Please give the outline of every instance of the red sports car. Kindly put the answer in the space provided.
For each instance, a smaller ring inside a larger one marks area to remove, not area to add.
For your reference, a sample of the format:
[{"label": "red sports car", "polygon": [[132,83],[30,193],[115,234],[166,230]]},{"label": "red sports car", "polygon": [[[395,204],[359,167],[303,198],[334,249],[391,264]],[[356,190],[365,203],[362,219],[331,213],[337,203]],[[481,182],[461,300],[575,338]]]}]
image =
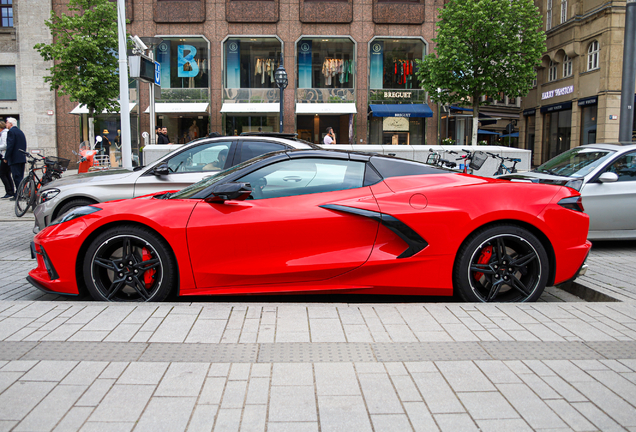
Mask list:
[{"label": "red sports car", "polygon": [[29,273],[28,282],[47,292],[75,295],[88,291],[97,300],[122,301],[163,301],[172,291],[182,295],[203,295],[326,292],[423,295],[459,295],[464,301],[489,302],[536,301],[546,286],[561,283],[580,275],[592,243],[587,241],[588,217],[583,211],[579,193],[567,187],[489,179],[447,171],[424,164],[386,156],[330,150],[290,150],[264,155],[219,173],[180,191],[92,205],[71,210],[37,235],[31,248],[38,267]]}]

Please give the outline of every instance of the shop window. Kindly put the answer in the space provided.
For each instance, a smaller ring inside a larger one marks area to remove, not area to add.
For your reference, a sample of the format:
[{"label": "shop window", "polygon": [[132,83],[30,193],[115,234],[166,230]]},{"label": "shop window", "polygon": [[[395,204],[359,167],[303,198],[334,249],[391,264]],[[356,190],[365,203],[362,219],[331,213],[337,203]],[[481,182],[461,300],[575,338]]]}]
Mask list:
[{"label": "shop window", "polygon": [[591,105],[582,107],[582,126],[581,141],[581,145],[590,144],[596,143],[597,127],[597,105]]},{"label": "shop window", "polygon": [[9,27],[13,27],[13,15],[12,0],[0,0],[0,27],[6,28]]},{"label": "shop window", "polygon": [[599,67],[599,53],[600,51],[599,42],[595,40],[589,44],[588,49],[588,56],[587,69],[588,71],[598,69]]},{"label": "shop window", "polygon": [[570,77],[572,74],[572,59],[568,57],[570,56],[565,55],[563,59],[563,77]]},{"label": "shop window", "polygon": [[15,66],[0,66],[0,100],[17,100],[16,85],[16,79]]},{"label": "shop window", "polygon": [[298,67],[297,72],[299,89],[319,88],[336,89],[354,89],[355,65],[354,44],[349,38],[329,38],[319,37],[317,38],[304,38],[298,41],[297,48]]},{"label": "shop window", "polygon": [[421,39],[374,39],[370,44],[370,89],[420,89],[420,83],[416,76],[417,68],[415,60],[421,60],[426,54],[426,45]]},{"label": "shop window", "polygon": [[552,4],[553,0],[545,0],[547,1],[546,6],[546,30],[550,30],[552,27]]},{"label": "shop window", "polygon": [[548,71],[548,82],[556,81],[557,77],[557,64],[552,61],[550,61]]},{"label": "shop window", "polygon": [[163,41],[155,50],[155,58],[161,65],[161,85],[162,89],[167,89],[174,88],[178,89],[197,88],[209,88],[209,43],[203,38],[192,37],[174,38],[165,37]]},{"label": "shop window", "polygon": [[224,44],[225,88],[233,89],[242,88],[278,88],[274,78],[275,71],[280,65],[281,42],[276,38],[228,38]]},{"label": "shop window", "polygon": [[377,0],[379,4],[380,3],[419,3],[419,0]]},{"label": "shop window", "polygon": [[544,145],[543,152],[543,162],[547,161],[555,156],[564,152],[570,148],[572,110],[561,111],[546,113],[544,117],[544,128],[543,141]]},{"label": "shop window", "polygon": [[561,16],[560,23],[565,23],[567,20],[567,0],[561,0]]},{"label": "shop window", "polygon": [[225,120],[225,127],[224,134],[237,136],[244,132],[277,132],[279,129],[278,113],[267,115],[226,115]]}]

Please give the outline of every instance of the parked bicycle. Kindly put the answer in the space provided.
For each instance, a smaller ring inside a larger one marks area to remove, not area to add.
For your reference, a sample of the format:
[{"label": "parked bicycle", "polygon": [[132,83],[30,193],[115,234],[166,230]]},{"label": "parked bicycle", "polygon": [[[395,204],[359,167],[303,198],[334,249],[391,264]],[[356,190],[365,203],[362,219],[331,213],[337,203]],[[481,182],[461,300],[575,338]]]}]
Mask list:
[{"label": "parked bicycle", "polygon": [[[36,204],[39,190],[41,186],[45,185],[56,179],[60,179],[62,174],[68,167],[70,160],[62,158],[50,156],[45,157],[35,154],[33,155],[25,151],[19,150],[26,155],[29,166],[29,170],[18,186],[16,194],[15,207],[15,213],[17,217],[21,217],[27,212],[29,208],[34,208]],[[40,161],[44,165],[37,166]]]},{"label": "parked bicycle", "polygon": [[427,159],[426,163],[431,165],[448,168],[453,169],[457,166],[457,163],[441,158],[442,154],[429,148],[429,154],[427,155]]},{"label": "parked bicycle", "polygon": [[[475,170],[479,170],[483,165],[488,158],[488,154],[482,151],[472,151],[464,149],[460,150],[465,153],[455,160],[460,160],[464,163],[459,165],[463,173],[468,174],[472,174]],[[458,154],[452,150],[448,152],[454,154]]]},{"label": "parked bicycle", "polygon": [[[491,157],[495,158],[499,160],[499,164],[497,170],[493,175],[496,176],[505,174],[510,173],[517,173],[516,164],[522,161],[518,158],[510,158],[491,153],[486,153]],[[512,167],[505,166],[505,160],[513,163]]]}]

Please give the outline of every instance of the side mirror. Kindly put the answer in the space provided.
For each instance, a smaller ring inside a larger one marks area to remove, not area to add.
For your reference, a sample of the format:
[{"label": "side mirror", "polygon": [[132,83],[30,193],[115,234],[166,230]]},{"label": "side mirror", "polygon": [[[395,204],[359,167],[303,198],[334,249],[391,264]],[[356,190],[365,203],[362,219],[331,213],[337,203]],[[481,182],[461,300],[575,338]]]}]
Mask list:
[{"label": "side mirror", "polygon": [[205,199],[206,202],[211,203],[218,203],[230,200],[236,200],[241,201],[247,199],[250,195],[252,191],[251,185],[248,183],[242,183],[232,182],[230,183],[220,184],[213,188],[211,196]]},{"label": "side mirror", "polygon": [[157,176],[161,176],[168,175],[170,171],[167,163],[165,163],[155,167],[152,172],[153,174]]},{"label": "side mirror", "polygon": [[618,176],[616,173],[610,172],[605,172],[599,176],[599,181],[602,183],[608,183],[617,182],[618,180]]}]

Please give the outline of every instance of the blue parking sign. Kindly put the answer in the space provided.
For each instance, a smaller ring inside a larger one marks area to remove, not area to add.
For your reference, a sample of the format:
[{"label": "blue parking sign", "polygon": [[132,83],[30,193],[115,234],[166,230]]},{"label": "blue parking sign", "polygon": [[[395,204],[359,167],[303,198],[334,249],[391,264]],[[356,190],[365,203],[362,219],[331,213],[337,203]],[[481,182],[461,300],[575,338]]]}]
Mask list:
[{"label": "blue parking sign", "polygon": [[154,84],[160,86],[161,86],[161,64],[155,61],[154,63],[155,65]]}]

